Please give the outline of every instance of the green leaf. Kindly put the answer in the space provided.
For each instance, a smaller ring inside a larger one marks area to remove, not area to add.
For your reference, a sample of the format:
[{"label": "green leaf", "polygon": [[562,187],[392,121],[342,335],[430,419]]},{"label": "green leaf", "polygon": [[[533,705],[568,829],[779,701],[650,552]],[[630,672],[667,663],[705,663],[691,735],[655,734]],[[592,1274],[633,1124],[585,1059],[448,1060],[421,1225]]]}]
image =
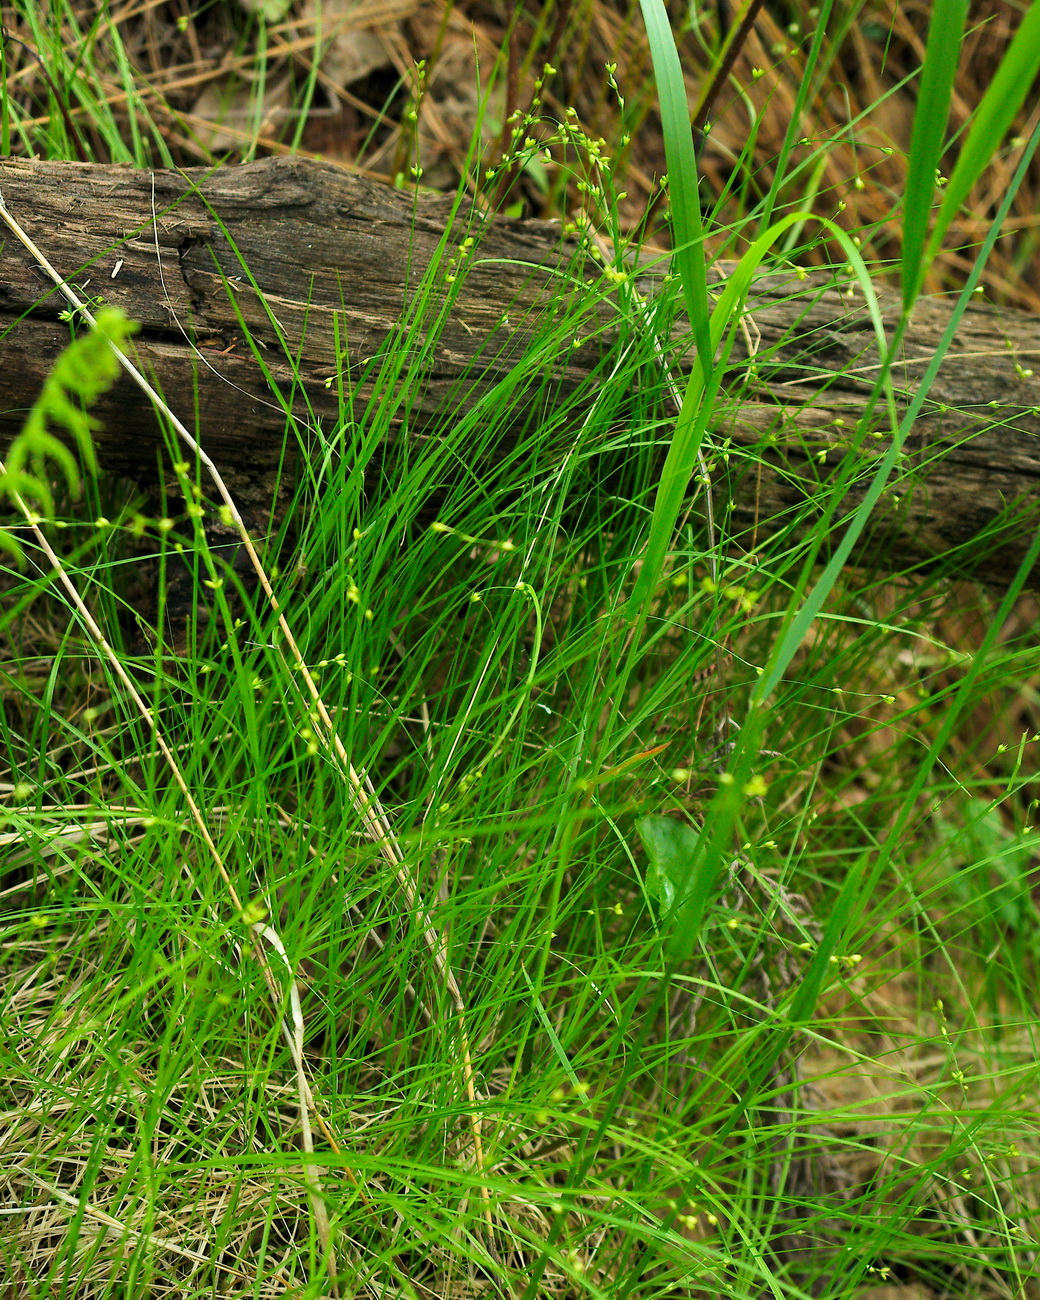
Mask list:
[{"label": "green leaf", "polygon": [[970,191],[998,149],[1040,71],[1040,0],[1036,0],[1024,17],[975,115],[952,175],[948,182],[924,260],[926,266],[934,259],[950,226]]},{"label": "green leaf", "polygon": [[701,368],[706,379],[711,370],[712,358],[709,340],[709,303],[697,167],[685,80],[664,0],[641,0],[641,8],[650,46],[660,107],[666,157],[674,255]]},{"label": "green leaf", "polygon": [[[746,251],[735,268],[731,271],[708,323],[712,370],[706,371],[699,363],[692,368],[684,393],[675,429],[656,492],[646,552],[630,598],[630,608],[636,612],[648,604],[658,584],[696,466],[697,456],[703,442],[720,382],[724,378],[730,347],[757,270],[767,259],[771,249],[794,224],[816,221],[839,243],[865,297],[882,356],[886,355],[884,324],[868,270],[850,237],[827,218],[817,217],[807,211],[795,211],[772,223]],[[715,355],[725,341],[727,345],[720,356]]]},{"label": "green leaf", "polygon": [[650,861],[646,876],[646,889],[655,906],[660,924],[668,933],[669,948],[675,948],[678,935],[683,929],[691,893],[691,869],[700,839],[700,831],[675,817],[649,815],[637,820],[636,830]]},{"label": "green leaf", "polygon": [[912,133],[905,192],[901,268],[903,311],[908,312],[919,292],[925,271],[924,250],[948,119],[951,94],[956,75],[967,7],[966,0],[939,0],[932,12]]},{"label": "green leaf", "polygon": [[[40,505],[47,516],[55,510],[48,480],[59,470],[73,494],[80,488],[80,468],[72,449],[51,432],[51,426],[61,429],[72,442],[82,463],[92,474],[97,468],[91,433],[98,423],[84,410],[112,385],[121,370],[117,353],[139,327],[116,308],[103,307],[98,311],[94,329],[71,342],[58,358],[44,382],[40,396],[33,405],[21,430],[11,444],[6,464],[0,461],[0,495],[20,499],[22,508],[33,511]],[[21,548],[10,534],[0,530],[0,547],[21,558]]]}]

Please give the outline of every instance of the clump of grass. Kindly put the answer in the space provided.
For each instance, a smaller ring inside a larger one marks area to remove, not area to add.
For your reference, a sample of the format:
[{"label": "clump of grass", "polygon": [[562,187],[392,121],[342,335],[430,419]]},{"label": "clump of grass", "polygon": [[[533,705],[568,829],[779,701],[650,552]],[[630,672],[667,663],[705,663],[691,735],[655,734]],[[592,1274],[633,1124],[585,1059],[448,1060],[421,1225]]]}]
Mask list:
[{"label": "clump of grass", "polygon": [[[743,382],[721,352],[771,240],[810,237],[785,213],[714,307],[707,294],[696,172],[671,169],[680,276],[648,313],[620,256],[621,205],[605,145],[572,177],[610,233],[599,280],[561,279],[561,298],[511,372],[420,440],[388,439],[419,387],[452,291],[480,250],[435,259],[400,330],[370,363],[371,393],[311,448],[269,601],[243,590],[241,611],[213,595],[234,580],[199,528],[153,530],[161,565],[180,547],[195,557],[215,613],[175,655],[156,626],[148,656],[122,642],[114,612],[133,516],[108,509],[88,475],[86,517],[111,521],[60,553],[75,596],[53,586],[54,560],[26,545],[30,567],[5,571],[3,751],[5,1124],[0,1150],[15,1230],[0,1237],[1,1266],[20,1295],[37,1296],[503,1293],[515,1296],[855,1295],[894,1280],[959,1296],[1033,1289],[1036,908],[1031,903],[1036,715],[1032,626],[1009,595],[958,591],[959,608],[977,607],[977,632],[939,622],[951,592],[942,574],[867,578],[816,565],[837,519],[838,498],[803,548],[761,529],[754,557],[739,552],[722,512],[683,515],[661,475],[677,421],[670,321],[690,315],[698,438],[680,446],[677,478],[717,474],[722,385]],[[584,391],[562,397],[554,363],[601,318],[605,299],[622,325]],[[44,533],[80,537],[55,496],[38,508]],[[579,130],[536,130],[541,145],[583,147]],[[943,130],[922,141],[914,174],[928,177]],[[511,178],[533,160],[525,124]],[[101,618],[112,657],[83,632]],[[203,483],[199,512],[227,506]],[[912,221],[931,205],[931,186],[919,186]]]}]

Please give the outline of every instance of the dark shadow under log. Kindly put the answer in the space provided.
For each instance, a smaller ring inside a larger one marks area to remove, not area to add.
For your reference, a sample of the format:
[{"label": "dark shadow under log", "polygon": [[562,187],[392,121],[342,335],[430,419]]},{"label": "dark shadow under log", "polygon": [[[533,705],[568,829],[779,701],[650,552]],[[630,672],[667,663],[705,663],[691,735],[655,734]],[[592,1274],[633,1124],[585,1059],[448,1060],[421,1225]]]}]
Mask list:
[{"label": "dark shadow under log", "polygon": [[[447,229],[454,249],[469,234],[480,249],[450,290],[454,301],[431,342],[409,412],[409,436],[435,424],[454,403],[474,400],[515,364],[548,312],[557,311],[564,274],[602,283],[602,269],[552,223],[485,220],[440,198],[415,198],[323,164],[274,157],[253,164],[181,173],[11,159],[0,161],[0,188],[8,209],[64,277],[87,297],[102,297],[142,324],[135,350],[179,416],[196,415],[202,441],[252,520],[266,513],[285,442],[287,406],[305,428],[333,426],[339,417],[336,375],[359,376],[397,330]],[[1040,321],[978,304],[965,314],[908,440],[895,489],[882,497],[853,559],[888,572],[962,556],[961,570],[996,586],[1007,585],[1027,550],[1040,515],[1040,381],[1029,372],[1040,347]],[[711,436],[730,453],[713,459],[713,488],[733,534],[748,550],[767,532],[804,530],[846,462],[845,449],[866,408],[879,358],[861,296],[791,273],[760,278],[751,295],[732,401],[721,408]],[[0,446],[10,442],[69,335],[64,302],[18,242],[6,235],[0,257]],[[97,405],[99,459],[111,471],[140,479],[154,476],[162,440],[156,415],[128,379],[122,379]],[[911,400],[951,318],[947,301],[922,301],[893,374],[900,403]],[[603,336],[561,359],[555,379],[560,394],[579,390],[610,344]],[[888,444],[883,403],[875,414],[877,438],[868,437],[841,512],[860,501],[867,470]],[[1018,519],[987,546],[970,544],[1010,512]],[[894,326],[899,300],[879,290],[887,325]],[[652,297],[656,280],[647,271],[639,288]],[[364,403],[366,383],[358,379],[354,398]]]}]

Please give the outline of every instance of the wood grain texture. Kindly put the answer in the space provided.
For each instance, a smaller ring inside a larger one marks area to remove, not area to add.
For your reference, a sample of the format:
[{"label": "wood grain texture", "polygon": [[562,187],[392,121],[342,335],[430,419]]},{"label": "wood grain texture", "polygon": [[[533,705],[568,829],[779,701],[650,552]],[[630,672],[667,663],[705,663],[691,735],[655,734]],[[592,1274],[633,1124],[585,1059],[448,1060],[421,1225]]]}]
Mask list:
[{"label": "wood grain texture", "polygon": [[[326,165],[275,157],[243,166],[181,173],[11,159],[0,161],[0,189],[11,212],[70,283],[119,307],[142,325],[136,352],[251,509],[260,510],[283,449],[287,408],[295,413],[306,446],[306,428],[337,421],[336,373],[358,376],[400,324],[447,228],[455,243],[472,234],[480,246],[425,360],[423,381],[411,398],[402,436],[417,436],[462,401],[474,401],[513,366],[548,314],[557,311],[567,276],[597,281],[601,270],[551,223],[486,220],[442,198],[414,198]],[[881,500],[854,559],[886,570],[931,563],[962,547],[964,571],[998,586],[1009,582],[1040,518],[1040,380],[1026,373],[1040,355],[1040,322],[980,305],[966,312],[908,442],[903,468],[913,475]],[[738,545],[750,551],[767,531],[804,532],[846,461],[844,450],[866,404],[879,358],[861,297],[828,287],[821,277],[784,275],[759,279],[750,300],[746,335],[755,354],[755,373],[746,379],[747,344],[736,348],[731,400],[721,407],[711,437],[729,456],[714,456],[713,488]],[[7,236],[0,256],[0,444],[9,441],[68,336],[63,302],[20,245]],[[99,458],[111,470],[140,478],[156,474],[162,435],[155,415],[128,381],[122,380],[97,406]],[[913,393],[951,317],[946,301],[922,301],[894,376],[904,399]],[[552,380],[561,398],[580,389],[611,346],[609,331],[557,361]],[[985,548],[971,546],[972,539],[1010,511],[1018,522]],[[882,423],[859,457],[864,472],[887,444]],[[276,390],[242,340],[239,314],[257,343]],[[897,297],[880,292],[887,323],[895,324]],[[843,509],[854,507],[862,492],[862,474],[846,493]],[[368,396],[364,383],[350,380],[359,404]],[[648,272],[639,283],[652,296],[655,282]]]}]

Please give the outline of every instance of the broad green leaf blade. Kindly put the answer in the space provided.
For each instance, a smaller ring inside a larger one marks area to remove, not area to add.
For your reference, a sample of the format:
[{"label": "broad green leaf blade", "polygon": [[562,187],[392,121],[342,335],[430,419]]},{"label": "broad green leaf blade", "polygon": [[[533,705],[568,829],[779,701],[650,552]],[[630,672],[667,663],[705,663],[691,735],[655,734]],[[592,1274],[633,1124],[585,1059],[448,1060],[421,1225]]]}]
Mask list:
[{"label": "broad green leaf blade", "polygon": [[903,311],[908,313],[920,290],[925,271],[924,251],[939,165],[947,126],[950,100],[957,70],[967,8],[966,0],[937,0],[931,18],[913,127],[905,192],[901,268]]},{"label": "broad green leaf blade", "polygon": [[1034,0],[1012,41],[975,115],[952,175],[948,183],[924,261],[926,265],[934,259],[952,222],[970,191],[999,147],[1040,70],[1040,0]]},{"label": "broad green leaf blade", "polygon": [[709,308],[696,158],[684,78],[673,35],[663,0],[640,0],[650,45],[661,112],[666,156],[675,259],[700,363],[705,376],[710,373],[711,359],[708,331]]},{"label": "broad green leaf blade", "polygon": [[697,887],[697,880],[692,870],[701,840],[701,831],[674,817],[649,815],[637,820],[636,829],[649,860],[646,882],[647,891],[655,906],[664,937],[667,951],[673,956],[686,955],[692,950],[703,914],[706,889]]},{"label": "broad green leaf blade", "polygon": [[646,879],[647,890],[662,919],[668,917],[677,901],[685,892],[690,862],[699,842],[699,831],[671,816],[649,815],[637,820],[636,829],[649,859],[649,868]]}]

